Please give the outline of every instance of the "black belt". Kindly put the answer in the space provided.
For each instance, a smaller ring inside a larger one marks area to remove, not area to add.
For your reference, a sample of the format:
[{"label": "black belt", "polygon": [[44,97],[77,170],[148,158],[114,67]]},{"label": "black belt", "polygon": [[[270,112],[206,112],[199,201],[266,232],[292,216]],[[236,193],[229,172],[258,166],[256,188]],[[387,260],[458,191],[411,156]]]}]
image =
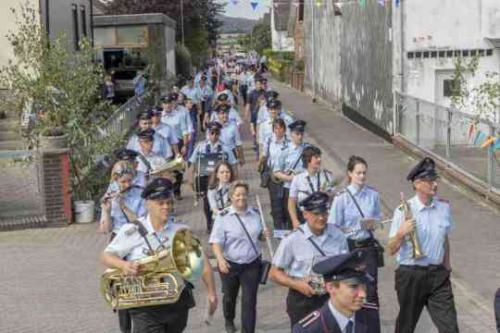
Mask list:
[{"label": "black belt", "polygon": [[444,269],[444,267],[441,263],[440,265],[429,265],[425,266],[415,265],[399,265],[400,268],[412,270],[432,271],[436,271],[439,270]]},{"label": "black belt", "polygon": [[352,239],[348,239],[349,248],[362,248],[374,246],[375,242],[373,238],[365,238],[367,239],[358,240]]}]

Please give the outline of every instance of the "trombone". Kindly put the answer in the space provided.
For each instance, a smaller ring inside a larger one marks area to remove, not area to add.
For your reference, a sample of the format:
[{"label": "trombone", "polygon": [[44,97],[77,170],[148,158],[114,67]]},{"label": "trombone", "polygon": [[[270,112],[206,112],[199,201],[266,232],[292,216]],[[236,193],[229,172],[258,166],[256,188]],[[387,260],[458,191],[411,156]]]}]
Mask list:
[{"label": "trombone", "polygon": [[[422,250],[418,237],[416,227],[407,235],[407,240],[412,246],[412,259],[418,259],[426,256]],[[404,198],[403,192],[401,194],[401,205],[399,209],[403,212],[404,220],[405,221],[414,219],[409,203]]]}]

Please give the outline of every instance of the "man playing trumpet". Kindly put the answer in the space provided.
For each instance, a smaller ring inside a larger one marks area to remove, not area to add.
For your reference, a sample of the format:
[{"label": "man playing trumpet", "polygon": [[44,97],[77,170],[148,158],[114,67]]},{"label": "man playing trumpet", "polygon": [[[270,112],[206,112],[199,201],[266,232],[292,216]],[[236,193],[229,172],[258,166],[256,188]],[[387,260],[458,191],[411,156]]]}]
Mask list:
[{"label": "man playing trumpet", "polygon": [[450,280],[451,267],[450,262],[450,249],[448,236],[452,223],[449,203],[436,198],[438,176],[435,170],[435,162],[430,158],[426,157],[415,166],[407,176],[407,180],[412,182],[416,195],[406,202],[403,198],[403,204],[395,210],[389,236],[388,252],[392,255],[397,254],[398,267],[395,276],[396,288],[400,309],[396,324],[396,332],[405,333],[413,332],[425,304],[434,323],[440,332],[458,332],[457,318]]}]

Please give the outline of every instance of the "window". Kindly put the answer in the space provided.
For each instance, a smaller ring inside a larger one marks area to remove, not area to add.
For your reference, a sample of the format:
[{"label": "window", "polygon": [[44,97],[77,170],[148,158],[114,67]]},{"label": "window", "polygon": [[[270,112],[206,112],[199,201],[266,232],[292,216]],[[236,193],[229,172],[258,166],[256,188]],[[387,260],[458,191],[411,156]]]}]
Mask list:
[{"label": "window", "polygon": [[84,5],[81,5],[80,8],[82,24],[82,32],[83,36],[87,37],[87,24],[86,9]]},{"label": "window", "polygon": [[74,46],[75,50],[79,50],[79,41],[80,37],[79,33],[78,14],[78,9],[76,4],[72,4],[72,10],[73,30],[73,38]]},{"label": "window", "polygon": [[460,89],[460,82],[454,82],[454,80],[452,79],[447,79],[443,80],[443,96],[446,97],[451,97],[455,96],[459,93]]}]

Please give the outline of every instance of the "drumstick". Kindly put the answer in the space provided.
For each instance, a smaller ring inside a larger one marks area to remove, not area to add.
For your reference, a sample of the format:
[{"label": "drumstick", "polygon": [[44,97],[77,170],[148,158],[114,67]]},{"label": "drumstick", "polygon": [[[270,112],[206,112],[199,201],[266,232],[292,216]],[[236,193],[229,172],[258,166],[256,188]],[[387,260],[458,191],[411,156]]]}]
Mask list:
[{"label": "drumstick", "polygon": [[[267,226],[265,222],[262,208],[259,197],[260,196],[256,195],[256,200],[257,204],[261,219],[261,223],[264,231],[268,230]],[[264,237],[266,238],[266,242],[271,258],[274,257],[274,250],[273,250],[271,241],[270,237]]]}]

